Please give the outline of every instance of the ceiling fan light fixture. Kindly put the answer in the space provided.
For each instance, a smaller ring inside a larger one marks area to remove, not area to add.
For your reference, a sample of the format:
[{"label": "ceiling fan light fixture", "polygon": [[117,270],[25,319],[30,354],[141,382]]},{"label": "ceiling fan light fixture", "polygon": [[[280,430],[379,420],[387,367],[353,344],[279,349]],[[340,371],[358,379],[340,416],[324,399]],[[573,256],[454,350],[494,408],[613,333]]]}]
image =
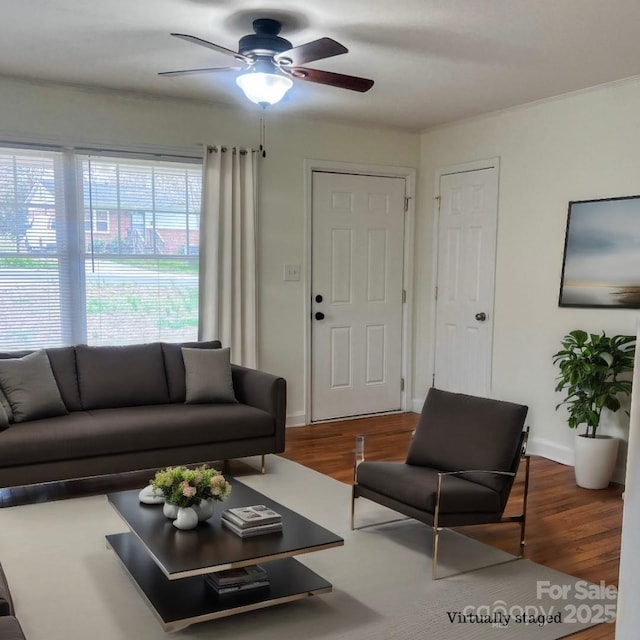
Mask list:
[{"label": "ceiling fan light fixture", "polygon": [[273,105],[280,101],[293,85],[293,81],[288,77],[278,72],[268,72],[257,70],[251,70],[236,77],[236,83],[242,90],[248,99],[257,104],[264,104]]}]

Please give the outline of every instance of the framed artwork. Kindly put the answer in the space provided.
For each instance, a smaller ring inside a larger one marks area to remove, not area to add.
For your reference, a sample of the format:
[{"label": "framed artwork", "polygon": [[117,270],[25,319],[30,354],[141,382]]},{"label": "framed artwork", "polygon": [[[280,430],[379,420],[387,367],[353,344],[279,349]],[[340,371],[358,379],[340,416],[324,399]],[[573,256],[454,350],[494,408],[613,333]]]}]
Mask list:
[{"label": "framed artwork", "polygon": [[593,307],[640,308],[640,195],[625,197],[569,202],[559,302],[560,307]]}]

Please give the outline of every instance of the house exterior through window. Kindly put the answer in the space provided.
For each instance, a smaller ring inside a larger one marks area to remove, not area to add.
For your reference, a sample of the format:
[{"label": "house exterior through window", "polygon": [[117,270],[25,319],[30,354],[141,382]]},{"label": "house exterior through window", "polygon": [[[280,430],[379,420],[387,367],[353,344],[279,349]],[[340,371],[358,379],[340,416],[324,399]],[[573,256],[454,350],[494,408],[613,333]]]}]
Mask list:
[{"label": "house exterior through window", "polygon": [[[70,151],[57,151],[0,147],[0,344],[0,350],[61,346],[67,344],[127,344],[160,340],[173,341],[193,340],[197,338],[199,233],[202,168],[198,161],[144,159],[81,154]],[[76,184],[77,193],[69,195],[68,184]]]}]

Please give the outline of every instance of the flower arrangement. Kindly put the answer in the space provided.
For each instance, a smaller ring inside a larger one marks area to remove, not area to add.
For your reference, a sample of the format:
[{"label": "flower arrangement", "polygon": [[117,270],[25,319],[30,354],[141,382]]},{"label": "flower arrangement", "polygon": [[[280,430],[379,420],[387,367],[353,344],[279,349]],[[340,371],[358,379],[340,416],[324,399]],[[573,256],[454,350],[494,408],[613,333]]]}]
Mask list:
[{"label": "flower arrangement", "polygon": [[162,494],[166,502],[181,507],[190,507],[199,505],[201,501],[210,499],[221,501],[227,498],[231,491],[231,485],[219,471],[204,465],[194,469],[190,469],[186,467],[170,467],[157,472],[151,482],[152,487]]}]

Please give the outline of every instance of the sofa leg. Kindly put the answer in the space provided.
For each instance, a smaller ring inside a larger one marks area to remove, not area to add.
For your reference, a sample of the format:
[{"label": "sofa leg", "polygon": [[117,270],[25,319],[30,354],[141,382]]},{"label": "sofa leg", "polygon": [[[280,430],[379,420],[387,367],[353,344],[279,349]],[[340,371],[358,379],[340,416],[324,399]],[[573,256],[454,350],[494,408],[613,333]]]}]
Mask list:
[{"label": "sofa leg", "polygon": [[261,474],[263,474],[263,476],[266,472],[266,458],[265,454],[262,454],[261,459]]}]

